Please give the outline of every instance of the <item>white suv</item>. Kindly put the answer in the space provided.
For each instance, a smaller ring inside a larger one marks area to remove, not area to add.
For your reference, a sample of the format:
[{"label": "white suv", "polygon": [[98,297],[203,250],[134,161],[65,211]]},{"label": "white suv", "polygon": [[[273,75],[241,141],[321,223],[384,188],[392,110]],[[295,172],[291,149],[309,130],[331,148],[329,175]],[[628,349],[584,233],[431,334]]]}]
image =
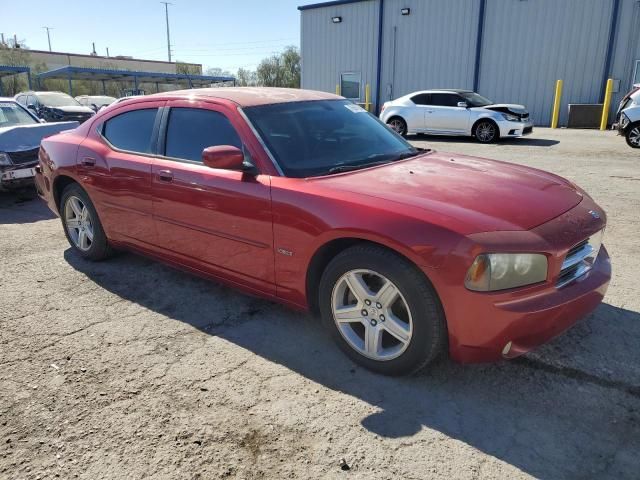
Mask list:
[{"label": "white suv", "polygon": [[452,89],[448,90],[428,90],[415,92],[385,103],[380,114],[380,119],[401,135],[420,133],[443,135],[456,135],[473,136],[481,143],[490,143],[504,137],[519,137],[529,134],[533,131],[533,124],[525,107],[521,105],[505,104],[496,104],[476,93],[468,90]]}]

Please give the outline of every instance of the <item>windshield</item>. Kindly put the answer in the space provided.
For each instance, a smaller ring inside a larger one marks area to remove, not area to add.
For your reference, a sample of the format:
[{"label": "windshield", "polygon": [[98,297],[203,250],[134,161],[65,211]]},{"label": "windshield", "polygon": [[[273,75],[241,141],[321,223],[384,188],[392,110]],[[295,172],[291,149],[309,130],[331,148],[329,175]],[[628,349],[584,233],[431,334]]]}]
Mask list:
[{"label": "windshield", "polygon": [[492,101],[474,92],[463,92],[459,94],[470,106],[475,107],[482,107],[494,104]]},{"label": "windshield", "polygon": [[47,106],[53,107],[76,106],[80,106],[79,102],[78,102],[72,97],[68,95],[61,93],[38,93],[37,96],[41,103]]},{"label": "windshield", "polygon": [[0,128],[22,125],[29,125],[38,123],[33,117],[17,104],[12,102],[0,102]]},{"label": "windshield", "polygon": [[248,107],[243,110],[259,133],[286,176],[300,178],[338,172],[365,166],[398,160],[418,153],[418,151],[365,110],[349,101],[341,100],[323,100],[319,101],[292,102],[252,107]]}]

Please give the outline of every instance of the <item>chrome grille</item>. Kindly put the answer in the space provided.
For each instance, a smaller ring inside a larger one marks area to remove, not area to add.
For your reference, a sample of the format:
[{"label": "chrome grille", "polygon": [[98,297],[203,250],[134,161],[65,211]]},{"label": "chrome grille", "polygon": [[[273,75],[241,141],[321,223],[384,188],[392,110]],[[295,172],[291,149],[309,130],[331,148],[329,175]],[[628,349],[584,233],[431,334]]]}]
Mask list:
[{"label": "chrome grille", "polygon": [[598,255],[602,241],[603,231],[600,231],[572,247],[567,253],[563,262],[559,276],[556,285],[558,289],[567,285],[588,272],[593,266]]}]

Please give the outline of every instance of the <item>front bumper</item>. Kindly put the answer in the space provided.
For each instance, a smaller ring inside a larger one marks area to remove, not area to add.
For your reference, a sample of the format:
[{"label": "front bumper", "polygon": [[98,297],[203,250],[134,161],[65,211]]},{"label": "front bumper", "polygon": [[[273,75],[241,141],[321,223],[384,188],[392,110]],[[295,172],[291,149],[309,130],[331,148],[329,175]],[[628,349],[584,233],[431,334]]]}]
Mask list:
[{"label": "front bumper", "polygon": [[529,121],[522,122],[518,122],[503,120],[498,122],[500,133],[501,138],[520,137],[531,134],[533,131],[533,122]]},{"label": "front bumper", "polygon": [[32,186],[34,185],[35,169],[36,163],[32,165],[21,165],[17,167],[8,168],[4,169],[0,169],[0,191],[9,191]]}]

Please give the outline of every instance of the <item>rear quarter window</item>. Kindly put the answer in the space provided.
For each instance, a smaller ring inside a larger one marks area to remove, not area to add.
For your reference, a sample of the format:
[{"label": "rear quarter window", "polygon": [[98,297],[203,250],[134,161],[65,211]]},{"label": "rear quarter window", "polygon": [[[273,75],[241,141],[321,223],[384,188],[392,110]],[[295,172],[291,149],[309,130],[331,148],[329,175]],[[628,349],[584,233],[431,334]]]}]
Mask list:
[{"label": "rear quarter window", "polygon": [[129,111],[111,118],[104,123],[102,134],[107,140],[112,145],[117,149],[140,153],[152,153],[153,149],[151,143],[155,121],[158,109],[156,108]]}]

